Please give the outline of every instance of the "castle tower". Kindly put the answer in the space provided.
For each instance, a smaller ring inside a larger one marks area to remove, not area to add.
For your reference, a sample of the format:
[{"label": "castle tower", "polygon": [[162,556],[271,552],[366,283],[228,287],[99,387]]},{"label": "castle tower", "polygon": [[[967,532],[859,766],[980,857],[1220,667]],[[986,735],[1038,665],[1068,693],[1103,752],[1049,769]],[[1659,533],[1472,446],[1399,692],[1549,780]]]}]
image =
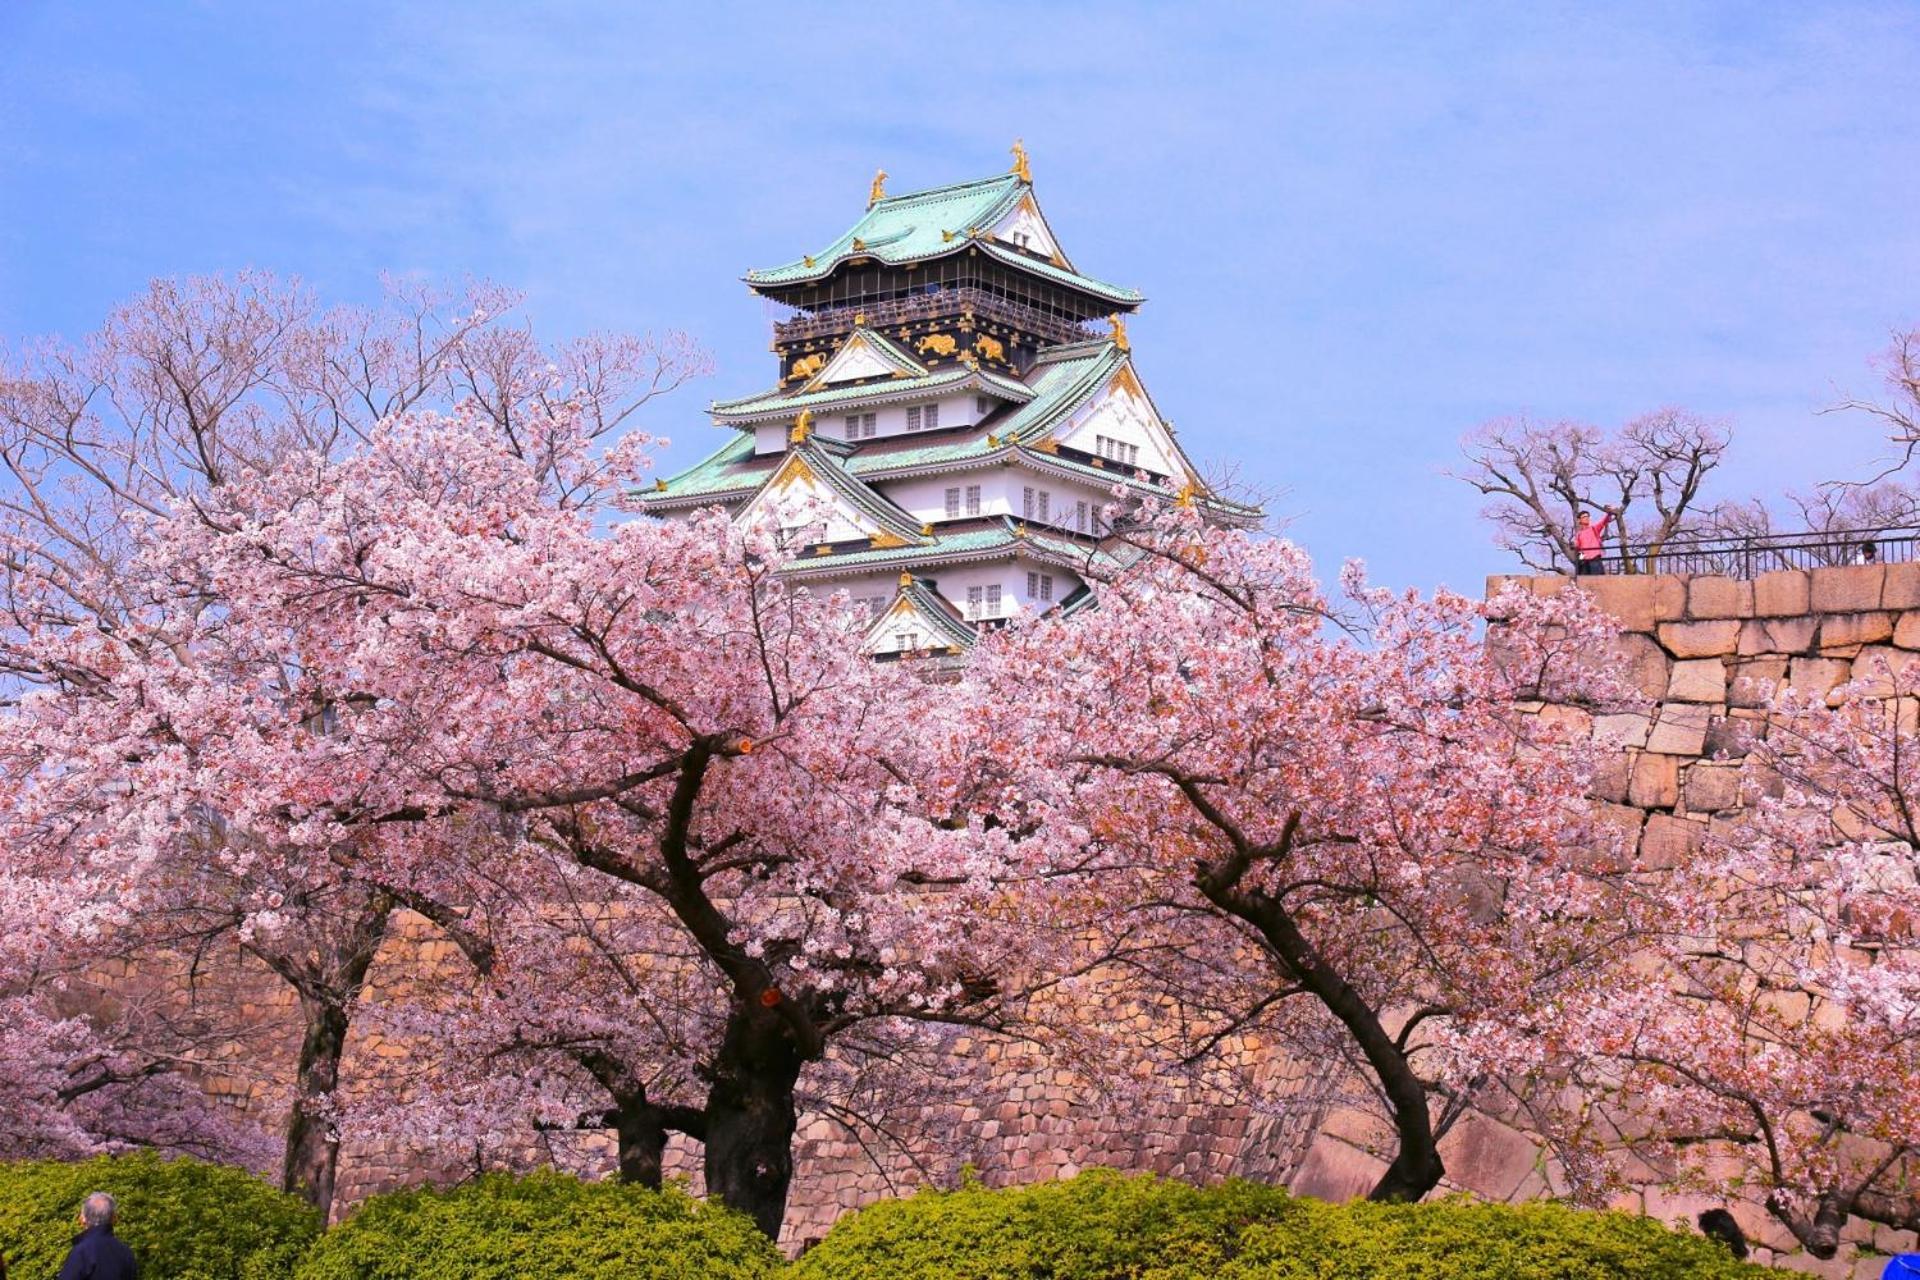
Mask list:
[{"label": "castle tower", "polygon": [[787,311],[773,327],[780,381],[766,392],[709,406],[713,421],[732,436],[714,455],[640,496],[646,509],[664,515],[720,504],[742,519],[774,512],[792,553],[782,572],[820,591],[845,590],[875,616],[865,647],[879,657],[965,652],[980,631],[1019,613],[1078,608],[1092,598],[1086,582],[1114,560],[1103,511],[1130,496],[1194,495],[1211,518],[1253,524],[1261,512],[1210,494],[1136,374],[1124,323],[1143,295],[1081,273],[1065,254],[1036,201],[1024,149],[1016,144],[1013,171],[993,177],[889,197],[878,174],[864,216],[822,250],[780,267],[748,272],[748,286]]}]

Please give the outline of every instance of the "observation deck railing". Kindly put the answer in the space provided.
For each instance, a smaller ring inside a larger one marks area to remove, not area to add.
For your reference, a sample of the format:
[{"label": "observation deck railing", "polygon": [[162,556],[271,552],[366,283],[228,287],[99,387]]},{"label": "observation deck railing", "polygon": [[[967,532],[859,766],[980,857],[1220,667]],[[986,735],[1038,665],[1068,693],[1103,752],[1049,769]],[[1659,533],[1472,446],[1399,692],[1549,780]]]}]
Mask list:
[{"label": "observation deck railing", "polygon": [[992,320],[1027,331],[1054,342],[1076,342],[1097,336],[1078,321],[1000,296],[983,288],[964,287],[939,289],[891,299],[851,302],[802,314],[774,323],[774,341],[785,343],[849,332],[856,316],[864,315],[867,326],[879,328],[894,324],[949,315],[969,310],[978,318]]},{"label": "observation deck railing", "polygon": [[1609,574],[1711,574],[1748,579],[1770,571],[1871,563],[1894,563],[1920,560],[1920,526],[1896,526],[1771,534],[1673,537],[1659,543],[1609,545],[1601,559],[1602,571]]}]

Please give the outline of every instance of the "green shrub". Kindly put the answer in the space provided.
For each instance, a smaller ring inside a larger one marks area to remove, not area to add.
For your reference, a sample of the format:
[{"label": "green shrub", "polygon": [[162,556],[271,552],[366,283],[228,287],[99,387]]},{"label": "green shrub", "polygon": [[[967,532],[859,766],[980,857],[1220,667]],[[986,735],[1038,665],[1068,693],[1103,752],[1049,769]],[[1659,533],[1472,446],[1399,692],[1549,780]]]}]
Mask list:
[{"label": "green shrub", "polygon": [[115,1232],[136,1252],[145,1280],[278,1280],[287,1277],[320,1228],[319,1216],[296,1197],[285,1195],[246,1171],[145,1152],[76,1162],[34,1161],[0,1164],[0,1252],[16,1277],[54,1276],[79,1228],[76,1217],[83,1198],[93,1191],[107,1191],[118,1200],[120,1216]]},{"label": "green shrub", "polygon": [[297,1271],[298,1280],[544,1280],[547,1276],[579,1280],[758,1280],[781,1272],[782,1257],[747,1218],[716,1204],[698,1202],[676,1187],[657,1192],[613,1183],[587,1183],[547,1170],[522,1177],[494,1174],[448,1191],[421,1189],[372,1197],[318,1243]]},{"label": "green shrub", "polygon": [[1766,1274],[1737,1263],[1716,1242],[1678,1234],[1645,1217],[1585,1212],[1549,1204],[1501,1207],[1456,1199],[1416,1205],[1331,1204],[1291,1197],[1280,1189],[1239,1182],[1203,1189],[1175,1182],[1097,1170],[1063,1182],[993,1191],[975,1185],[876,1204],[842,1221],[797,1265],[795,1280],[1684,1280],[1706,1280]]}]

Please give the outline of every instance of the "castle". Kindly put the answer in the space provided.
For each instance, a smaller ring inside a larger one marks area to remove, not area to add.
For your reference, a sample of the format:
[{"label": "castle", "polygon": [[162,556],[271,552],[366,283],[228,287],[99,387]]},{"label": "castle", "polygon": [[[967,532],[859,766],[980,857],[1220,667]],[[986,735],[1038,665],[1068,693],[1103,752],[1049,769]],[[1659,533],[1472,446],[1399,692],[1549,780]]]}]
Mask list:
[{"label": "castle", "polygon": [[782,531],[785,576],[820,591],[843,590],[870,610],[866,650],[880,658],[964,654],[982,631],[1018,614],[1077,609],[1093,598],[1087,583],[1117,565],[1110,513],[1131,497],[1186,500],[1221,522],[1254,525],[1262,513],[1211,492],[1148,395],[1135,368],[1125,320],[1145,301],[1140,293],[1084,275],[1066,256],[1035,198],[1025,149],[1016,143],[1010,173],[889,197],[877,175],[865,214],[818,253],[744,276],[749,287],[787,312],[773,328],[780,380],[766,392],[710,405],[712,420],[732,436],[713,456],[637,496],[647,511],[673,515],[719,504],[744,521],[772,515]]}]

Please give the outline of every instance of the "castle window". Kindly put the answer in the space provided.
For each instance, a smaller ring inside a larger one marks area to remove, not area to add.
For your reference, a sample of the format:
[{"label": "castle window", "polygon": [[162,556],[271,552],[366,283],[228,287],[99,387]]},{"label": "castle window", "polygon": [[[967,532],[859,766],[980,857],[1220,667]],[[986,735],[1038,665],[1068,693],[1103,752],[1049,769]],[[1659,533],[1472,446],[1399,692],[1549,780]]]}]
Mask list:
[{"label": "castle window", "polygon": [[1001,586],[997,584],[990,584],[985,589],[985,604],[989,616],[999,616],[1001,609]]},{"label": "castle window", "polygon": [[906,411],[906,430],[911,431],[917,431],[921,429],[921,408],[917,406],[909,406]]},{"label": "castle window", "polygon": [[1085,501],[1077,501],[1075,509],[1075,530],[1084,533],[1089,531],[1089,504]]},{"label": "castle window", "polygon": [[977,415],[984,416],[990,412],[992,407],[992,401],[990,397],[984,396],[976,396],[975,405]]},{"label": "castle window", "polygon": [[977,485],[966,486],[965,501],[965,513],[970,516],[977,516],[981,514],[981,486]]},{"label": "castle window", "polygon": [[1138,466],[1139,446],[1098,434],[1096,438],[1097,452],[1101,457],[1131,466]]},{"label": "castle window", "polygon": [[950,519],[957,518],[961,511],[961,498],[962,490],[958,487],[950,487],[945,490],[944,495],[945,516]]},{"label": "castle window", "polygon": [[848,441],[874,437],[877,430],[877,414],[873,413],[847,415],[845,419],[845,436]]},{"label": "castle window", "polygon": [[925,406],[922,411],[922,420],[924,429],[931,430],[938,428],[939,404],[930,404]]},{"label": "castle window", "polygon": [[980,617],[984,599],[984,588],[980,586],[968,587],[966,616],[970,619],[976,619]]},{"label": "castle window", "polygon": [[1032,572],[1027,574],[1028,586],[1028,595],[1030,600],[1042,603],[1050,603],[1052,599],[1053,580],[1051,575]]}]

